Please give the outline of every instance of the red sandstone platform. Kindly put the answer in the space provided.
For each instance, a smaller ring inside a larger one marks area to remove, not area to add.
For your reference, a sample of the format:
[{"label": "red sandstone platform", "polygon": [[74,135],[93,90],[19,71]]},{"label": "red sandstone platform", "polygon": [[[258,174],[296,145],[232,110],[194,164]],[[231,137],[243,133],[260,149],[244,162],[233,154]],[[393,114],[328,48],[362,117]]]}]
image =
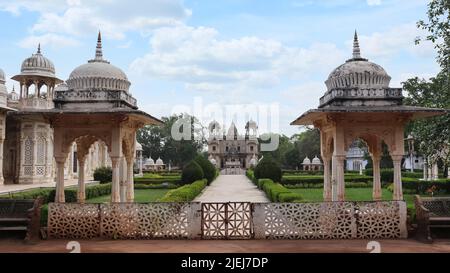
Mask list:
[{"label": "red sandstone platform", "polygon": [[[293,240],[288,241],[286,240],[275,241],[265,240],[241,240],[218,241],[198,240],[199,241],[176,240],[122,241],[124,240],[111,241],[97,240],[91,240],[87,241],[79,241],[81,248],[81,252],[88,253],[369,253],[367,246],[368,240],[303,240],[299,241]],[[427,244],[419,242],[415,240],[410,239],[408,240],[381,240],[377,241],[381,244],[381,252],[388,253],[450,253],[450,240],[437,240],[432,244]],[[0,253],[68,253],[66,246],[69,241],[65,240],[45,240],[31,245],[17,239],[0,239]]]}]

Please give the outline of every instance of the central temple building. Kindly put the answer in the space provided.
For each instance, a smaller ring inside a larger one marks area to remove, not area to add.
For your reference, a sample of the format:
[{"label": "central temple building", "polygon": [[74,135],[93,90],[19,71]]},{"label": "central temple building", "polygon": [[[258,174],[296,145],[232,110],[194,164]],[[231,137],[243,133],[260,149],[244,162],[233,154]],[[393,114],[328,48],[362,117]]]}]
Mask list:
[{"label": "central temple building", "polygon": [[257,136],[257,131],[258,127],[255,121],[248,121],[245,127],[246,132],[245,135],[240,135],[234,122],[232,122],[226,134],[221,128],[218,122],[214,121],[210,123],[209,128],[208,150],[209,160],[217,167],[222,169],[227,168],[239,168],[246,169],[257,164],[257,160],[259,153],[259,144]]}]

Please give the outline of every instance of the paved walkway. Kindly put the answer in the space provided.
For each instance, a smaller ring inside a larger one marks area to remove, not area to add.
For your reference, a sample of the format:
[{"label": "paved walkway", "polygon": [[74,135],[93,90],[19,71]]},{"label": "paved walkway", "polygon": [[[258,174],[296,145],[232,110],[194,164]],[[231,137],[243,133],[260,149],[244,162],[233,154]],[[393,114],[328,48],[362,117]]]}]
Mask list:
[{"label": "paved walkway", "polygon": [[[56,184],[55,182],[51,182],[49,183],[29,184],[23,185],[25,184],[16,184],[0,185],[0,195],[3,194],[13,193],[22,191],[26,190],[42,188],[55,188]],[[67,179],[69,180],[65,180],[65,187],[67,187],[74,186],[78,184],[78,180],[76,179]],[[84,183],[88,184],[92,184],[99,183],[96,181],[87,181]]]},{"label": "paved walkway", "polygon": [[255,203],[262,202],[269,202],[264,192],[260,190],[244,175],[220,175],[211,185],[206,188],[202,194],[197,197],[194,201],[199,202],[251,202]]},{"label": "paved walkway", "polygon": [[[367,249],[368,240],[250,240],[215,240],[211,241],[205,240],[138,240],[134,241],[130,240],[92,240],[86,241],[80,240],[81,253],[370,253]],[[426,244],[410,239],[406,240],[379,240],[382,253],[450,253],[450,240],[437,240],[432,244]],[[22,240],[14,239],[0,239],[0,253],[68,253],[66,246],[69,240],[53,240],[41,241],[33,245],[25,244]]]}]

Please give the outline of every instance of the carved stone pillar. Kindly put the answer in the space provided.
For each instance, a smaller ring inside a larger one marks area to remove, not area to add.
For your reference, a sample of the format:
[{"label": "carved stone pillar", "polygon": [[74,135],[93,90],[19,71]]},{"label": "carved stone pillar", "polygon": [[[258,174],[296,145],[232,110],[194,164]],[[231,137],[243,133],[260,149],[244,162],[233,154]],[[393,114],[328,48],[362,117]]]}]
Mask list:
[{"label": "carved stone pillar", "polygon": [[404,155],[393,155],[390,157],[392,157],[394,168],[394,187],[393,200],[398,201],[404,200],[403,199],[402,183],[401,174],[401,163],[403,156]]},{"label": "carved stone pillar", "polygon": [[432,167],[433,169],[433,178],[432,176],[433,181],[438,180],[439,178],[439,170],[437,162],[435,162]]},{"label": "carved stone pillar", "polygon": [[112,188],[111,199],[111,203],[119,203],[120,201],[120,168],[119,170],[120,165],[121,157],[112,156],[111,158],[112,168]]},{"label": "carved stone pillar", "polygon": [[427,162],[428,161],[424,160],[423,165],[423,180],[425,180],[426,182],[427,178],[427,168],[428,170],[427,166]]},{"label": "carved stone pillar", "polygon": [[373,167],[373,200],[376,201],[380,201],[382,198],[382,190],[381,183],[380,168],[381,156],[377,154],[376,155],[372,155]]},{"label": "carved stone pillar", "polygon": [[336,161],[334,156],[333,155],[331,162],[331,175],[332,199],[333,202],[338,201],[337,187],[336,170]]},{"label": "carved stone pillar", "polygon": [[[2,138],[0,138],[0,185],[4,184],[3,169],[3,151],[4,139]],[[12,164],[14,164],[13,162]]]},{"label": "carved stone pillar", "polygon": [[330,157],[323,157],[324,169],[324,188],[323,197],[325,202],[329,202],[332,201],[332,181],[331,176],[330,161]]},{"label": "carved stone pillar", "polygon": [[126,202],[132,203],[133,201],[134,203],[134,179],[133,174],[134,176],[133,167],[134,159],[132,158],[128,158],[127,161],[127,191]]},{"label": "carved stone pillar", "polygon": [[80,158],[79,156],[78,161],[79,166],[78,171],[78,186],[77,199],[78,203],[84,204],[86,199],[85,190],[85,157]]},{"label": "carved stone pillar", "polygon": [[56,159],[55,157],[56,163],[56,176],[57,174],[56,181],[56,189],[55,202],[58,203],[64,203],[65,201],[64,188],[64,166],[66,158],[64,157],[57,157]]},{"label": "carved stone pillar", "polygon": [[336,173],[337,193],[337,201],[345,201],[345,189],[344,170],[344,161],[346,157],[345,155],[335,155]]}]

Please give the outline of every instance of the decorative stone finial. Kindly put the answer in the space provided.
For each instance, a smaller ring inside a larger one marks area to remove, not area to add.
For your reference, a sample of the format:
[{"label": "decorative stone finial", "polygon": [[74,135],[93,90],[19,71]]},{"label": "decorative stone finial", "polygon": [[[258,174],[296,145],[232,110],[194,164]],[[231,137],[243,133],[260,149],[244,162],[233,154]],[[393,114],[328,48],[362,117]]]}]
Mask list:
[{"label": "decorative stone finial", "polygon": [[38,49],[37,54],[41,54],[41,46],[39,42],[38,47]]},{"label": "decorative stone finial", "polygon": [[103,60],[102,47],[102,43],[101,32],[99,31],[98,35],[98,39],[97,43],[96,52],[95,60]]},{"label": "decorative stone finial", "polygon": [[359,43],[357,31],[355,30],[353,46],[353,59],[360,59],[361,57],[361,55]]}]

